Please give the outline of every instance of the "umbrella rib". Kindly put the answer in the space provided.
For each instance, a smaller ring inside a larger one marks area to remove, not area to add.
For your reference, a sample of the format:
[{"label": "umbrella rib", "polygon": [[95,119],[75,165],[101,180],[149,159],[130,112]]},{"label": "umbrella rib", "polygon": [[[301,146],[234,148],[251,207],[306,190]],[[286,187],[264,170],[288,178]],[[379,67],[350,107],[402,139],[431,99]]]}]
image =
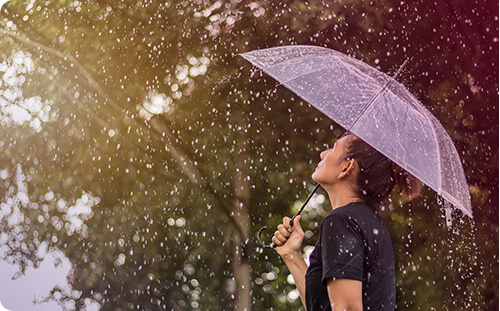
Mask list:
[{"label": "umbrella rib", "polygon": [[[329,68],[321,68],[320,70],[306,71],[298,75],[295,75],[287,79],[277,79],[275,78],[280,78],[270,73],[270,68],[272,68],[279,65],[282,66],[284,62],[285,63],[292,62],[295,60],[294,59],[289,59],[280,63],[260,69],[278,81],[278,85],[287,85],[288,82],[296,80],[310,74],[324,71],[327,69],[331,69]],[[347,67],[343,62],[338,62],[338,65],[340,65],[344,67],[346,71],[348,71],[352,68]],[[303,58],[314,58],[314,54],[310,56]]]},{"label": "umbrella rib", "polygon": [[349,127],[348,131],[350,131],[368,109],[375,101],[381,93],[385,91],[389,85],[390,84],[394,81],[396,81],[396,79],[400,74],[408,62],[408,59],[406,59],[397,71],[393,76],[392,79],[388,80],[381,90],[375,94],[363,109],[356,119],[354,123]]},{"label": "umbrella rib", "polygon": [[[436,127],[432,122],[433,130],[432,132],[435,137],[436,147],[436,149],[438,153],[438,167],[439,171],[438,186],[438,191],[437,191],[441,196],[443,192],[442,187],[442,178],[441,174],[442,170],[441,161],[441,151],[439,147],[439,140],[438,136],[436,132]],[[433,117],[434,117],[432,114],[430,115]]]}]

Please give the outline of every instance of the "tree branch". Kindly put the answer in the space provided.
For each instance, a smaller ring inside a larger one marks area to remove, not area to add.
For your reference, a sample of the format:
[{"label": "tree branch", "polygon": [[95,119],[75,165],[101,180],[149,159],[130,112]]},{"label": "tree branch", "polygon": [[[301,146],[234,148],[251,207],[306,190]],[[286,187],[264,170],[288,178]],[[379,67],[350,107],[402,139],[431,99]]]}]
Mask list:
[{"label": "tree branch", "polygon": [[[180,167],[191,182],[199,187],[211,195],[215,201],[219,202],[219,207],[229,219],[234,224],[239,235],[243,237],[245,236],[242,229],[238,223],[234,218],[233,213],[227,208],[225,203],[220,198],[215,190],[206,183],[206,178],[199,169],[197,169],[190,157],[182,152],[171,143],[174,139],[169,132],[158,124],[151,123],[152,127],[156,131],[153,131],[163,142],[168,143],[168,150],[177,161]],[[105,102],[109,103],[113,109],[123,115],[124,118],[144,129],[149,131],[149,128],[144,124],[131,117],[102,89],[86,69],[76,58],[69,54],[61,52],[48,46],[30,39],[25,38],[6,29],[0,27],[0,32],[22,43],[36,48],[48,52],[48,53],[71,63],[84,75],[91,87],[97,90],[99,96],[103,98]],[[169,139],[169,143],[163,139],[162,138],[164,134]]]}]

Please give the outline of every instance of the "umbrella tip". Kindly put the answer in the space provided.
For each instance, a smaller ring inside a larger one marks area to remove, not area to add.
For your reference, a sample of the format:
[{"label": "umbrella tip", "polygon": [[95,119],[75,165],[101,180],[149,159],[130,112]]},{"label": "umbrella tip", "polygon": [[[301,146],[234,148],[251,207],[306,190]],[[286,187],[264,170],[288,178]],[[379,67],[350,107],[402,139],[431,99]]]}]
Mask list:
[{"label": "umbrella tip", "polygon": [[410,59],[408,58],[406,58],[402,65],[401,65],[397,71],[393,76],[393,80],[394,79],[396,80],[397,78],[401,73],[404,68],[408,63]]}]

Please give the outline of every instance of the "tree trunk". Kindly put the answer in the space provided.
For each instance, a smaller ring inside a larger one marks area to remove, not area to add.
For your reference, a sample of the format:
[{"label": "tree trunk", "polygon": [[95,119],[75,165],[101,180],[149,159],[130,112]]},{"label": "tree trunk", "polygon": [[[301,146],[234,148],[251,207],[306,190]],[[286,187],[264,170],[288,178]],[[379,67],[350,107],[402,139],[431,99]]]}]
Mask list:
[{"label": "tree trunk", "polygon": [[236,200],[235,201],[234,217],[241,230],[242,234],[235,235],[235,255],[233,263],[234,275],[236,281],[237,287],[235,306],[235,310],[242,311],[251,311],[251,282],[250,259],[250,239],[251,221],[248,207],[250,202],[250,182],[245,173],[245,168],[248,162],[248,139],[241,139],[238,143],[238,153],[236,162],[235,191]]}]

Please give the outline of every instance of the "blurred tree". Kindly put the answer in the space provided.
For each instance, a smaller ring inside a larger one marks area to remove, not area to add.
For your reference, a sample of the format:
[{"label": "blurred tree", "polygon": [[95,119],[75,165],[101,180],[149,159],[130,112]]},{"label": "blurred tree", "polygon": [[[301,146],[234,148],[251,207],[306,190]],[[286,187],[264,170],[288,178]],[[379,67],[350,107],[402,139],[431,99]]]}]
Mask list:
[{"label": "blurred tree", "polygon": [[[84,309],[88,299],[99,302],[102,310],[136,309],[283,310],[300,306],[283,263],[274,252],[256,247],[252,236],[261,225],[276,226],[284,215],[293,215],[295,204],[306,196],[319,151],[342,132],[333,122],[249,66],[237,53],[285,44],[316,44],[340,50],[391,73],[407,58],[412,59],[402,81],[439,119],[452,136],[463,161],[473,200],[475,224],[455,213],[453,229],[446,228],[433,193],[429,190],[420,200],[404,205],[394,200],[395,211],[385,216],[392,232],[398,261],[398,308],[413,310],[498,309],[498,16],[498,3],[490,1],[441,3],[386,1],[120,1],[10,1],[3,6],[1,24],[0,100],[2,135],[0,142],[1,246],[5,259],[19,265],[21,273],[27,266],[39,264],[39,248],[60,249],[73,262],[69,288],[55,288],[52,294],[67,309]],[[318,226],[329,205],[325,202],[316,209],[306,210],[303,225],[308,231],[307,245],[314,245]]]}]

